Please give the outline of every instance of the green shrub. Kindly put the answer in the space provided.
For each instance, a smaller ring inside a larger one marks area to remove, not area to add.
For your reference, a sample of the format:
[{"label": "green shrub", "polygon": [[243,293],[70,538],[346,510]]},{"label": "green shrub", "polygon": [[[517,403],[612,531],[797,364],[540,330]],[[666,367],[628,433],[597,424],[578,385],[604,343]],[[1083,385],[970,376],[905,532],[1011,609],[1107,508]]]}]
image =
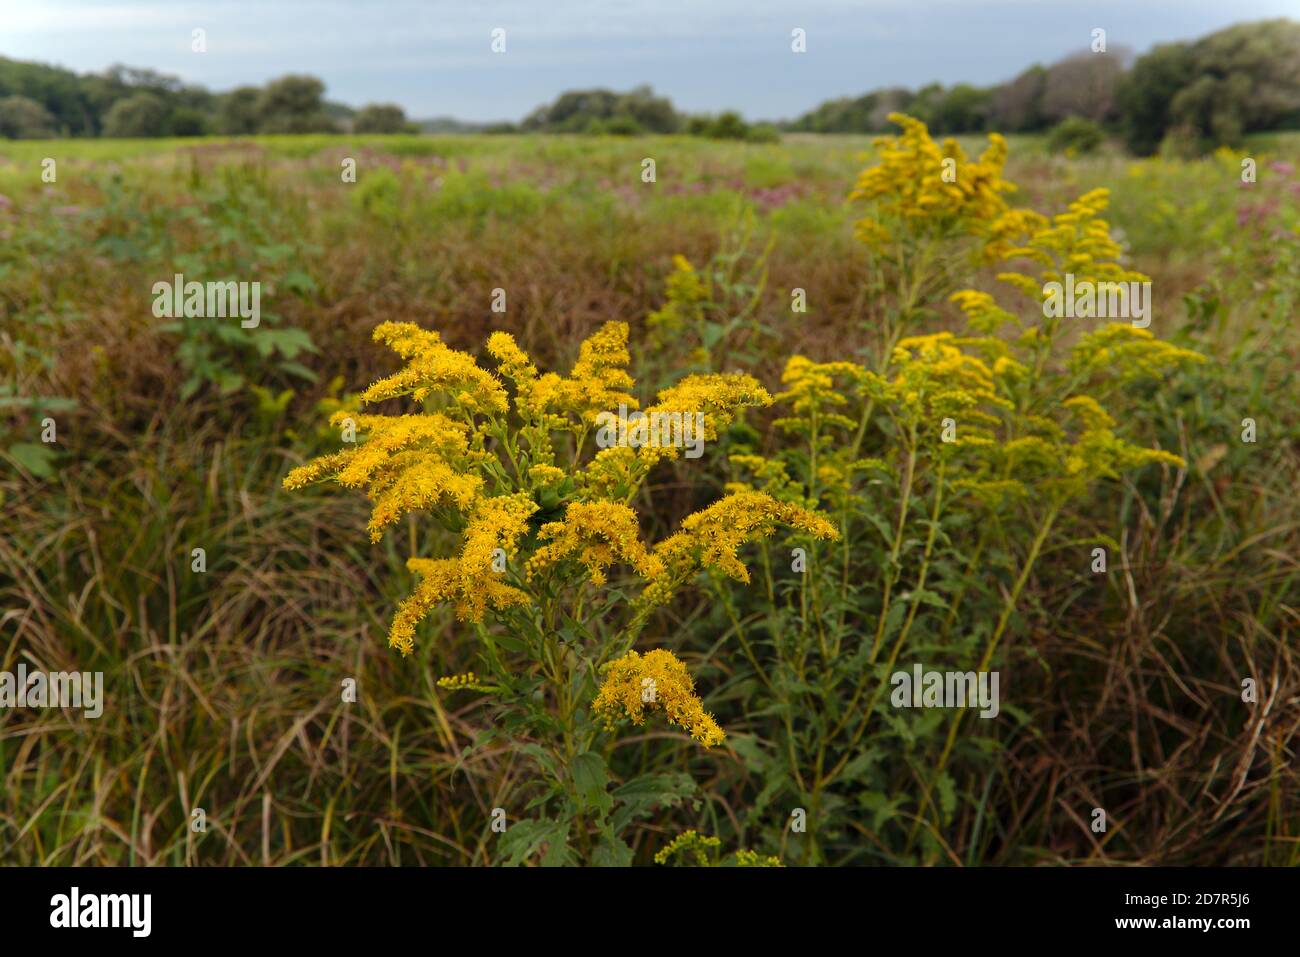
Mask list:
[{"label": "green shrub", "polygon": [[1069,117],[1049,131],[1047,139],[1048,150],[1054,153],[1063,153],[1071,156],[1092,154],[1104,142],[1104,133],[1097,124],[1083,117]]}]

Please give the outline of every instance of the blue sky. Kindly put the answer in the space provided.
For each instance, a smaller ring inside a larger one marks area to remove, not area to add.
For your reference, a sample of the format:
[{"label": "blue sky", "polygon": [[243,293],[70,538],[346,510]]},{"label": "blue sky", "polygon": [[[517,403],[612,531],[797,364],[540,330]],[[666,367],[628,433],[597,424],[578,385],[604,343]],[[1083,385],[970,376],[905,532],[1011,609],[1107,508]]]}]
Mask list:
[{"label": "blue sky", "polygon": [[[646,82],[692,113],[737,108],[749,118],[789,119],[825,100],[888,85],[916,87],[932,81],[987,84],[1011,77],[1033,61],[1048,62],[1088,46],[1093,28],[1105,28],[1110,46],[1145,51],[1152,43],[1197,37],[1234,22],[1300,14],[1300,0],[928,0],[370,0],[219,0],[203,3],[162,0],[0,0],[0,56],[55,63],[84,73],[118,62],[157,69],[219,91],[293,72],[311,72],[326,81],[327,97],[357,106],[367,102],[398,102],[413,117],[453,116],[469,120],[514,120],[566,89],[599,86],[622,89]],[[791,29],[807,32],[807,54],[790,52]],[[206,29],[207,53],[191,52],[191,30]],[[506,29],[506,53],[491,53],[491,30]]]}]

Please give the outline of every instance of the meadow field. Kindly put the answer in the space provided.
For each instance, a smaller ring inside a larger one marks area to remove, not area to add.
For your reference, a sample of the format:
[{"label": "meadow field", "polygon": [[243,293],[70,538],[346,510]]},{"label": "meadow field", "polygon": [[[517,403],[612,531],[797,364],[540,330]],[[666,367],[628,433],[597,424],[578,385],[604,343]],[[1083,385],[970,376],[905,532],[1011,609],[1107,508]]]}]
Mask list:
[{"label": "meadow field", "polygon": [[[936,215],[909,169],[925,143],[804,134],[766,145],[677,136],[329,136],[0,142],[0,668],[104,673],[104,711],[0,709],[0,862],[21,864],[268,865],[727,864],[1096,864],[1297,865],[1300,848],[1300,135],[1270,135],[1200,160],[1051,156],[1037,137],[1009,137],[1005,167],[967,136],[951,204]],[[445,443],[483,468],[478,479],[520,507],[492,532],[509,567],[484,571],[483,592],[420,592],[463,537],[462,571],[483,514],[413,492],[387,516],[377,470]],[[710,416],[702,457],[598,462],[588,430],[597,400],[655,402]],[[1025,290],[1055,271],[1151,280],[1150,327],[1082,318],[1050,322]],[[890,676],[914,668],[999,673],[998,716],[896,704]],[[260,321],[156,315],[154,285],[175,277],[261,282]],[[343,489],[290,472],[344,447],[347,420],[387,459]],[[406,363],[447,393],[371,389]],[[424,409],[429,433],[417,452],[394,415]],[[640,710],[634,688],[651,674],[665,704]],[[993,226],[1017,209],[1037,211],[1013,238]],[[966,190],[968,170],[1008,190]],[[503,382],[515,399],[493,412]]]}]

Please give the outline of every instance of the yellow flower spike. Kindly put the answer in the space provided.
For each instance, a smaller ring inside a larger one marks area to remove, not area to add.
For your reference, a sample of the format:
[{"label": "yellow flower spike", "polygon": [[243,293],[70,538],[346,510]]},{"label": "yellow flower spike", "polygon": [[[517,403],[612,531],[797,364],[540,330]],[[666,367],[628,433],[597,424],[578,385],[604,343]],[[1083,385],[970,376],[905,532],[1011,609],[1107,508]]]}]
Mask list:
[{"label": "yellow flower spike", "polygon": [[597,452],[585,470],[576,474],[575,478],[590,496],[602,500],[620,500],[627,497],[638,485],[646,471],[647,465],[638,455],[638,450],[626,445],[615,445]]},{"label": "yellow flower spike", "polygon": [[[694,437],[709,441],[717,440],[721,430],[731,424],[744,408],[770,406],[773,397],[751,375],[738,373],[688,375],[675,385],[659,392],[655,403],[645,409],[646,416],[682,416],[683,426],[689,421],[693,429],[697,413],[703,415],[704,435]],[[640,456],[650,464],[666,459],[676,459],[680,450],[673,445],[643,445],[638,450]]]},{"label": "yellow flower spike", "polygon": [[491,334],[487,342],[487,350],[499,363],[503,374],[515,381],[525,380],[530,381],[537,377],[537,370],[529,356],[519,347],[511,334],[502,331],[498,331]]},{"label": "yellow flower spike", "polygon": [[466,426],[441,415],[376,416],[338,411],[331,420],[336,426],[351,417],[366,439],[356,448],[325,456],[289,472],[282,485],[290,491],[329,477],[346,487],[365,487],[374,506],[368,528],[372,542],[381,539],[384,530],[408,512],[445,506],[468,510],[484,486],[481,478],[470,471],[482,455],[469,449]]},{"label": "yellow flower spike", "polygon": [[579,356],[567,378],[562,379],[552,374],[542,377],[537,386],[538,402],[549,411],[576,414],[589,427],[600,413],[626,405],[628,409],[637,409],[637,401],[629,392],[635,382],[626,369],[631,360],[627,347],[629,328],[626,322],[608,321],[580,345]]},{"label": "yellow flower spike", "polygon": [[491,686],[482,683],[473,671],[438,678],[436,683],[437,687],[450,691],[466,690],[484,692],[491,692],[497,690]]},{"label": "yellow flower spike", "polygon": [[1061,405],[1073,412],[1082,422],[1087,429],[1106,429],[1115,425],[1114,420],[1100,405],[1096,400],[1089,396],[1081,395],[1066,399]]},{"label": "yellow flower spike", "polygon": [[861,172],[849,199],[870,202],[874,215],[855,224],[858,238],[875,249],[883,250],[896,239],[911,237],[947,238],[965,235],[984,240],[985,257],[995,257],[1012,237],[1022,231],[1028,217],[1024,212],[1012,218],[1002,195],[1017,188],[1001,175],[1007,156],[1007,141],[996,133],[989,135],[989,145],[976,161],[971,162],[953,139],[937,145],[921,120],[894,112],[888,118],[903,129],[900,135],[877,138],[875,145],[879,162]]},{"label": "yellow flower spike", "polygon": [[552,465],[542,464],[531,466],[528,470],[528,478],[535,487],[543,487],[558,484],[567,476],[563,469]]},{"label": "yellow flower spike", "polygon": [[1104,370],[1125,382],[1143,378],[1160,378],[1180,367],[1207,362],[1206,357],[1193,351],[1175,346],[1154,336],[1149,330],[1122,323],[1110,323],[1098,331],[1082,336],[1072,349],[1068,362],[1071,371],[1088,375],[1098,370]]},{"label": "yellow flower spike", "polygon": [[769,537],[780,524],[822,539],[836,540],[839,533],[832,524],[814,512],[791,503],[780,501],[761,491],[745,490],[734,492],[682,520],[681,530],[655,546],[654,556],[661,564],[662,570],[646,588],[643,598],[650,603],[662,603],[668,601],[676,587],[698,568],[712,570],[742,582],[749,582],[749,572],[737,555],[739,548],[749,542]]},{"label": "yellow flower spike", "polygon": [[667,650],[654,649],[643,656],[632,650],[624,656],[603,666],[604,677],[592,706],[593,713],[604,718],[608,729],[612,730],[617,719],[625,717],[638,726],[644,723],[646,711],[662,710],[671,722],[682,728],[707,748],[723,743],[726,736],[713,717],[704,710],[701,700],[695,693],[693,680],[683,663]]},{"label": "yellow flower spike", "polygon": [[592,582],[598,586],[606,582],[605,569],[616,564],[630,565],[642,578],[649,580],[663,574],[659,563],[641,541],[637,515],[628,505],[610,502],[573,502],[568,505],[562,522],[547,523],[539,530],[539,537],[549,543],[537,550],[527,564],[526,573],[529,579],[565,560],[574,559],[585,567]]},{"label": "yellow flower spike", "polygon": [[673,255],[673,270],[666,279],[666,302],[662,308],[651,312],[647,317],[647,325],[658,336],[670,335],[679,331],[688,323],[696,321],[701,317],[701,306],[709,297],[708,285],[684,256]]},{"label": "yellow flower spike", "polygon": [[489,372],[479,367],[471,355],[448,348],[436,332],[425,330],[411,323],[384,322],[375,328],[373,336],[376,341],[383,342],[408,361],[408,365],[397,373],[371,385],[359,396],[362,402],[371,403],[406,395],[420,401],[435,393],[445,393],[469,414],[506,412],[507,406],[506,393],[500,382]]},{"label": "yellow flower spike", "polygon": [[963,312],[971,328],[983,333],[990,334],[995,332],[1005,325],[1021,326],[1020,320],[1013,314],[998,306],[992,295],[986,292],[967,289],[956,292],[949,297]]},{"label": "yellow flower spike", "polygon": [[510,557],[516,553],[519,540],[528,532],[527,520],[538,508],[526,493],[478,500],[464,533],[462,550],[458,558],[429,559],[413,558],[408,560],[408,568],[423,578],[415,591],[400,605],[390,631],[389,644],[406,655],[414,649],[414,629],[436,604],[449,601],[456,603],[456,616],[462,620],[480,621],[488,609],[499,609],[528,602],[529,596],[519,589],[505,584],[493,565],[497,548]]},{"label": "yellow flower spike", "polygon": [[762,855],[752,850],[746,849],[740,849],[735,852],[735,866],[740,867],[783,867],[784,865],[778,856]]},{"label": "yellow flower spike", "polygon": [[709,866],[721,846],[721,840],[715,837],[699,835],[693,828],[681,833],[655,855],[654,859],[657,864],[664,865],[678,856],[684,857],[688,855],[693,858],[698,866]]},{"label": "yellow flower spike", "polygon": [[517,553],[519,539],[528,533],[528,518],[539,509],[528,493],[518,493],[512,495],[480,499],[464,532],[464,542],[460,562],[466,577],[493,574],[493,563],[496,550],[501,549],[509,557]]},{"label": "yellow flower spike", "polygon": [[403,453],[394,459],[395,467],[382,477],[374,479],[367,493],[373,501],[372,515],[367,527],[372,542],[379,542],[385,530],[409,512],[432,509],[444,505],[453,506],[462,511],[469,509],[480,493],[484,483],[480,476],[459,472],[453,467],[435,458],[422,456],[418,453]]},{"label": "yellow flower spike", "polygon": [[479,621],[487,608],[498,610],[528,602],[530,598],[525,592],[499,581],[500,575],[466,574],[459,560],[454,558],[432,559],[408,559],[408,568],[423,578],[412,593],[400,603],[389,632],[389,645],[407,656],[414,650],[415,628],[430,612],[435,605],[445,602],[455,602],[457,619]]},{"label": "yellow flower spike", "polygon": [[530,358],[517,344],[513,336],[505,332],[499,331],[492,333],[487,342],[487,351],[498,362],[501,374],[512,381],[516,387],[515,405],[517,412],[526,417],[541,415],[545,408],[540,404],[537,389],[538,371]]}]

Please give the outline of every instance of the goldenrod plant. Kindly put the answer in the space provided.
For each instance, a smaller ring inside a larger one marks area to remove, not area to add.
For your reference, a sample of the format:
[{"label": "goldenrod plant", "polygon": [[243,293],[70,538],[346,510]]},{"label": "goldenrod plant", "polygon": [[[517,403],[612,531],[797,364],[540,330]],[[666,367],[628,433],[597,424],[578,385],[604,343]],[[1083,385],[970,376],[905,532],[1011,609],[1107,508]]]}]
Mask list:
[{"label": "goldenrod plant", "polygon": [[[867,852],[847,807],[870,808],[878,851],[899,862],[942,856],[941,834],[957,810],[959,794],[949,767],[965,712],[931,712],[912,722],[889,703],[891,677],[902,662],[944,660],[963,672],[984,673],[999,661],[999,649],[1016,624],[1027,584],[1043,551],[1062,547],[1062,510],[1088,496],[1095,484],[1148,468],[1177,472],[1187,466],[1179,455],[1133,442],[1100,402],[1136,379],[1173,376],[1204,358],[1125,323],[1110,323],[1065,342],[1065,320],[1042,315],[1043,288],[1067,269],[1082,278],[1120,282],[1143,278],[1120,265],[1121,249],[1099,216],[1106,204],[1105,190],[1091,191],[1050,220],[1031,211],[1007,209],[1001,197],[1015,188],[998,177],[1005,151],[998,138],[971,171],[955,145],[936,146],[918,121],[900,117],[904,135],[880,143],[881,164],[863,172],[854,197],[874,199],[885,224],[860,223],[859,236],[896,256],[897,272],[928,297],[939,296],[956,256],[944,244],[978,248],[986,261],[1038,264],[1036,275],[1007,271],[997,277],[1029,297],[1033,310],[1000,305],[991,294],[967,288],[950,291],[967,328],[903,336],[916,319],[910,291],[888,323],[894,343],[879,365],[793,356],[786,364],[773,429],[731,458],[732,494],[757,490],[801,508],[825,511],[842,533],[838,542],[817,541],[802,555],[763,546],[761,588],[737,594],[719,579],[711,585],[761,690],[763,722],[738,746],[767,783],[747,819],[755,824],[781,807],[802,807],[814,822],[803,836],[788,830],[775,850],[801,863],[851,860]],[[905,785],[886,760],[888,738],[909,757]],[[946,189],[936,177],[946,157],[958,159],[956,186]],[[1103,541],[1105,527],[1089,531]]]},{"label": "goldenrod plant", "polygon": [[[628,436],[605,420],[611,409],[636,407],[625,323],[608,322],[582,344],[569,376],[541,372],[507,332],[493,333],[486,346],[496,369],[483,368],[470,354],[449,348],[437,333],[410,323],[382,323],[373,334],[406,361],[404,367],[360,393],[360,404],[408,400],[418,411],[390,416],[340,408],[330,419],[337,426],[353,421],[360,433],[355,447],[326,455],[287,474],[283,486],[294,490],[323,479],[366,492],[373,505],[368,531],[373,542],[406,517],[415,548],[406,565],[420,580],[393,617],[388,643],[404,655],[413,654],[420,625],[441,604],[477,636],[482,678],[472,672],[439,680],[440,688],[491,695],[497,716],[479,744],[504,736],[535,762],[544,782],[528,803],[517,805],[496,849],[501,861],[520,864],[542,848],[544,862],[627,863],[632,851],[619,835],[634,817],[659,803],[674,803],[690,788],[678,776],[626,782],[610,793],[609,757],[621,725],[640,727],[654,713],[706,749],[723,745],[727,734],[703,705],[686,665],[667,649],[634,650],[652,613],[699,576],[750,580],[739,550],[785,526],[806,542],[837,537],[833,525],[816,512],[753,490],[734,491],[684,519],[678,531],[656,543],[645,542],[635,504],[655,464],[680,456],[683,427],[699,421],[702,440],[712,442],[747,409],[768,405],[772,398],[749,374],[691,375],[660,392]],[[460,543],[448,554],[438,555],[448,535]],[[417,512],[430,518],[428,533],[413,523]]]}]

